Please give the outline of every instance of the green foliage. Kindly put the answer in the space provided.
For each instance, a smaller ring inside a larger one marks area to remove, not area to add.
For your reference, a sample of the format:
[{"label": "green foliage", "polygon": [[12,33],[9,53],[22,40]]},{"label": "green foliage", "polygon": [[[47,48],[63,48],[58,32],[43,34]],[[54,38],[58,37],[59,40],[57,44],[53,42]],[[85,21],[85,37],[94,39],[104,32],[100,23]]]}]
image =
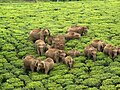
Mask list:
[{"label": "green foliage", "polygon": [[2,48],[3,51],[11,51],[15,50],[15,47],[11,44],[4,44],[4,46]]},{"label": "green foliage", "polygon": [[107,85],[103,86],[100,86],[100,90],[116,90],[116,87],[113,85]]},{"label": "green foliage", "polygon": [[21,75],[19,76],[20,80],[24,81],[25,83],[26,84],[32,81],[29,77],[30,76],[25,75]]},{"label": "green foliage", "polygon": [[99,79],[93,78],[87,78],[89,79],[85,79],[83,82],[83,84],[89,86],[93,86],[98,87],[100,85],[101,81]]},{"label": "green foliage", "polygon": [[[120,21],[119,12],[119,8],[120,2],[117,0],[108,0],[104,1],[96,0],[98,1],[92,0],[93,1],[85,0],[80,0],[77,2],[49,2],[27,3],[23,3],[24,0],[5,0],[11,2],[22,1],[22,3],[1,3],[0,6],[0,64],[0,90],[99,90],[116,90],[120,88],[120,55],[117,56],[114,61],[107,55],[102,52],[97,52],[97,60],[95,61],[84,56],[84,47],[91,43],[93,39],[99,39],[105,41],[105,42],[114,46],[120,46],[120,41],[119,36],[120,30],[119,25]],[[67,30],[71,26],[75,26],[73,25],[88,26],[89,28],[88,33],[80,38],[79,40],[75,39],[76,40],[69,40],[67,43],[66,41],[65,52],[74,48],[80,51],[81,55],[78,57],[73,58],[75,62],[73,67],[70,71],[65,64],[61,63],[55,63],[54,67],[47,76],[42,72],[33,72],[29,70],[25,72],[23,66],[23,62],[22,58],[29,54],[33,55],[37,58],[43,59],[47,58],[45,56],[41,56],[37,54],[34,43],[28,39],[30,31],[36,28],[48,28],[52,35],[61,34],[65,35]]]},{"label": "green foliage", "polygon": [[43,84],[39,81],[33,81],[35,82],[31,82],[27,84],[25,88],[28,89],[34,89],[38,88],[44,90],[44,88]]},{"label": "green foliage", "polygon": [[69,85],[64,88],[67,90],[83,90],[88,89],[88,87],[83,85]]}]

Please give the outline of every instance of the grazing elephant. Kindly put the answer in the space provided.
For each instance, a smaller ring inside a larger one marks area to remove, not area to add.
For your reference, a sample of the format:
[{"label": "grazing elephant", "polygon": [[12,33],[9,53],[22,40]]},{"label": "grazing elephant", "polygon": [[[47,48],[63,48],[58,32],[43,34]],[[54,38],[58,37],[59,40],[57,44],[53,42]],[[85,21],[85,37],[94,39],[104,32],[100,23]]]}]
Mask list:
[{"label": "grazing elephant", "polygon": [[66,41],[67,40],[74,39],[78,39],[82,36],[78,33],[74,32],[68,32],[65,36]]},{"label": "grazing elephant", "polygon": [[58,36],[55,36],[52,42],[52,47],[56,48],[57,49],[64,50],[65,44],[65,36],[61,35],[56,35]]},{"label": "grazing elephant", "polygon": [[93,40],[92,42],[92,46],[96,48],[97,48],[98,51],[103,51],[104,47],[105,47],[106,43],[101,40]]},{"label": "grazing elephant", "polygon": [[31,55],[28,55],[23,59],[25,72],[27,70],[31,70],[33,73],[37,67],[37,64],[41,61],[36,59]]},{"label": "grazing elephant", "polygon": [[74,61],[72,57],[71,56],[67,56],[63,59],[65,60],[63,61],[68,67],[70,69],[73,67]]},{"label": "grazing elephant", "polygon": [[78,50],[74,49],[73,49],[67,52],[68,57],[69,56],[76,57],[80,56],[80,52]]},{"label": "grazing elephant", "polygon": [[47,49],[47,47],[44,41],[40,39],[38,41],[37,39],[35,43],[37,51],[39,55],[44,55],[44,54]]},{"label": "grazing elephant", "polygon": [[66,56],[66,54],[64,50],[54,49],[56,48],[51,48],[47,50],[45,54],[47,58],[48,57],[49,57],[53,59],[56,63],[60,62],[61,59]]},{"label": "grazing elephant", "polygon": [[93,45],[89,45],[85,47],[84,52],[85,56],[89,57],[88,58],[92,57],[95,62],[96,58],[97,49],[92,46]]},{"label": "grazing elephant", "polygon": [[52,68],[53,70],[54,64],[54,63],[53,59],[49,58],[48,58],[43,61],[39,62],[37,67],[37,71],[44,70],[46,75],[47,73],[48,75],[48,73]]},{"label": "grazing elephant", "polygon": [[118,49],[117,48],[112,46],[113,45],[107,44],[104,48],[103,52],[108,55],[113,59],[111,60],[114,60],[118,53]]},{"label": "grazing elephant", "polygon": [[39,39],[40,39],[44,41],[45,41],[45,37],[48,36],[50,36],[50,31],[47,29],[42,30],[40,29],[35,29],[31,31],[29,35],[29,39],[33,41],[34,42]]},{"label": "grazing elephant", "polygon": [[68,28],[67,32],[74,32],[78,33],[82,36],[86,34],[88,31],[88,27],[86,26],[72,26]]},{"label": "grazing elephant", "polygon": [[45,54],[46,57],[50,57],[51,58],[57,63],[59,62],[60,55],[60,51],[59,50],[54,48],[51,48],[47,50]]}]

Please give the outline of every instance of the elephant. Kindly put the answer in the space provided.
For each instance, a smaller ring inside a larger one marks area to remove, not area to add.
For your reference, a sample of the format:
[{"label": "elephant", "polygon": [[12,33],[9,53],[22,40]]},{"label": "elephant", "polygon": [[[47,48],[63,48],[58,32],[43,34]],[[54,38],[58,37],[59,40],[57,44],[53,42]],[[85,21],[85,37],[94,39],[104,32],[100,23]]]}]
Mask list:
[{"label": "elephant", "polygon": [[68,67],[70,69],[73,67],[74,61],[72,57],[71,56],[67,56],[63,59],[65,60],[63,61]]},{"label": "elephant", "polygon": [[48,73],[52,68],[53,70],[54,64],[54,62],[52,58],[47,58],[43,61],[39,62],[37,68],[37,72],[41,70],[44,70],[46,75],[47,73],[48,75]]},{"label": "elephant", "polygon": [[104,48],[103,52],[108,55],[113,59],[111,60],[114,60],[118,53],[118,49],[115,47],[109,44],[107,44]]},{"label": "elephant", "polygon": [[31,55],[27,55],[23,60],[24,64],[24,68],[26,72],[26,70],[31,70],[33,73],[37,67],[37,64],[41,61],[37,59],[35,59],[35,57]]},{"label": "elephant", "polygon": [[58,35],[54,37],[52,43],[52,47],[56,48],[57,49],[64,50],[65,46],[65,36],[63,35]]},{"label": "elephant", "polygon": [[62,58],[66,56],[66,55],[65,51],[53,48],[51,48],[47,50],[45,54],[46,57],[49,57],[53,59],[55,63],[56,62],[57,63],[61,61]]},{"label": "elephant", "polygon": [[78,50],[74,49],[73,49],[67,52],[68,57],[69,56],[76,57],[80,56],[80,52]]},{"label": "elephant", "polygon": [[43,40],[39,39],[38,41],[37,39],[35,43],[37,51],[39,55],[44,55],[45,51],[47,50],[47,46]]},{"label": "elephant", "polygon": [[80,26],[74,25],[76,26],[72,26],[68,28],[67,32],[74,32],[78,33],[82,36],[86,34],[88,31],[88,27],[86,26]]},{"label": "elephant", "polygon": [[42,29],[44,30],[40,29],[35,29],[31,31],[29,35],[29,39],[34,42],[39,39],[43,40],[44,42],[46,37],[46,36],[50,36],[50,31],[47,29]]},{"label": "elephant", "polygon": [[69,33],[65,34],[65,38],[66,40],[75,39],[80,39],[81,35],[79,33],[73,32],[67,32]]},{"label": "elephant", "polygon": [[97,49],[95,48],[90,44],[91,45],[86,46],[84,50],[85,57],[86,55],[89,59],[90,58],[92,57],[95,62],[96,58]]},{"label": "elephant", "polygon": [[98,51],[103,51],[103,50],[106,45],[106,43],[101,40],[93,40],[91,44],[92,44],[93,47],[97,48]]}]

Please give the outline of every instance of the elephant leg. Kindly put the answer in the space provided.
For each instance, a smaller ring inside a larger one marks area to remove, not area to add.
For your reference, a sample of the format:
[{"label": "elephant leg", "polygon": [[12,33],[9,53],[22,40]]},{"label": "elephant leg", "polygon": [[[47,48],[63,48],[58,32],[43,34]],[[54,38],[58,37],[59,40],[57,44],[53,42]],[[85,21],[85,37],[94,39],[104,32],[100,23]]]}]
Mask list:
[{"label": "elephant leg", "polygon": [[48,74],[48,71],[50,70],[46,69],[45,72],[45,74]]},{"label": "elephant leg", "polygon": [[34,69],[31,65],[30,68],[33,73],[34,71]]},{"label": "elephant leg", "polygon": [[37,53],[40,55],[39,47],[37,47]]}]

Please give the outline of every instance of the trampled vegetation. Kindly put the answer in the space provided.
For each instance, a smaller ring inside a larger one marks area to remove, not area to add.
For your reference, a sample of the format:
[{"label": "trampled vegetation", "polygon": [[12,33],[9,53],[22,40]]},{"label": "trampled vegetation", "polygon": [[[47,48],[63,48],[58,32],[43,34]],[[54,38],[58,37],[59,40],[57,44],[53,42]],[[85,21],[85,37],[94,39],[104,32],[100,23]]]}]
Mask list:
[{"label": "trampled vegetation", "polygon": [[38,58],[45,58],[45,56],[39,56],[35,50],[35,46],[32,42],[28,40],[29,33],[32,29],[41,27],[42,28],[48,28],[53,35],[60,34],[64,34],[69,26],[78,24],[76,25],[88,26],[89,28],[87,35],[81,37],[80,40],[71,40],[66,43],[65,50],[70,50],[74,48],[82,52],[86,45],[90,44],[93,39],[100,39],[106,42],[115,46],[120,46],[120,1],[82,1],[78,2],[62,2],[54,3],[56,2],[36,3],[28,3],[0,4],[0,90],[21,90],[25,89],[38,90],[116,90],[120,89],[120,55],[116,57],[114,63],[111,58],[101,52],[97,52],[97,59],[94,63],[92,59],[88,59],[84,56],[80,56],[73,59],[75,60],[74,68],[70,70],[67,69],[66,65],[62,64],[55,64],[54,68],[48,76],[42,73],[32,72],[30,70],[28,74],[24,72],[22,56],[23,57],[28,54],[34,55]]}]

